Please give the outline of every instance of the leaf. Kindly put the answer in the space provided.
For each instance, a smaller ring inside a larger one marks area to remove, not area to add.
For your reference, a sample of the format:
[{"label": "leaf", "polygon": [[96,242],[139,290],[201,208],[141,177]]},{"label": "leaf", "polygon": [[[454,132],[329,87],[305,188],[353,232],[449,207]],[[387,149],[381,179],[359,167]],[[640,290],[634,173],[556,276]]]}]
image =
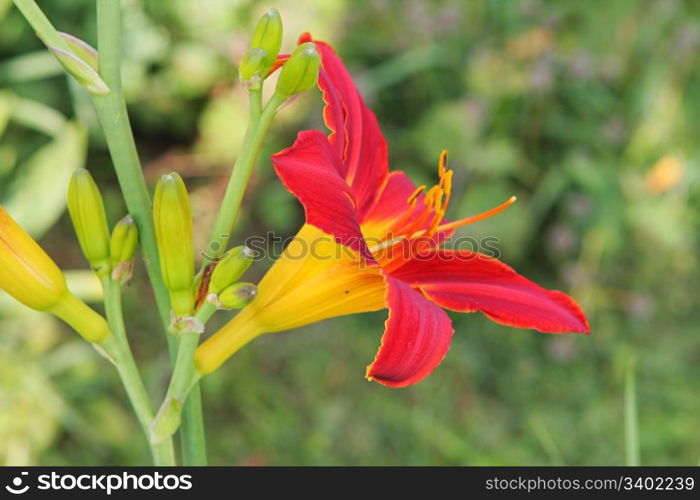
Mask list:
[{"label": "leaf", "polygon": [[23,227],[32,235],[39,236],[55,223],[64,211],[66,204],[66,191],[71,174],[76,169],[84,166],[87,148],[85,131],[75,123],[68,122],[56,136],[54,140],[37,151],[18,168],[18,175],[10,187],[8,196],[3,204],[18,222]]},{"label": "leaf", "polygon": [[7,91],[0,91],[0,138],[3,134],[11,115],[13,106],[14,98],[13,94]]}]

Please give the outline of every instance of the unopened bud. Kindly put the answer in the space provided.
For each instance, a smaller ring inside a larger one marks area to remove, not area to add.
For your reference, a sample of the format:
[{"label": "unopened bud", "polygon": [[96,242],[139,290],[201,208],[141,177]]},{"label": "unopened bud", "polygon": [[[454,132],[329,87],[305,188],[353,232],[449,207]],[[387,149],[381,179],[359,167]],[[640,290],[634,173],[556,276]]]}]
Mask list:
[{"label": "unopened bud", "polygon": [[54,262],[44,251],[9,215],[4,209],[0,206],[0,288],[20,302],[33,309],[52,313],[65,321],[88,341],[98,343],[104,341],[110,334],[106,321],[97,313],[73,295],[67,288],[64,275]]},{"label": "unopened bud", "polygon": [[87,43],[76,37],[67,33],[62,32],[58,32],[59,36],[65,40],[73,53],[92,67],[96,72],[99,68],[99,59],[97,50]]},{"label": "unopened bud", "polygon": [[247,246],[237,246],[228,251],[216,265],[212,273],[208,290],[209,293],[218,294],[226,288],[235,283],[251,265],[253,253]]},{"label": "unopened bud", "polygon": [[156,188],[154,199],[154,221],[161,271],[165,285],[169,292],[173,311],[176,317],[191,316],[194,308],[193,284],[194,276],[193,233],[191,210],[188,194],[182,178],[175,172],[161,177]]},{"label": "unopened bud", "polygon": [[283,27],[281,17],[278,11],[273,8],[264,14],[259,21],[256,27],[251,44],[252,48],[262,49],[265,53],[264,68],[265,72],[272,66],[276,59],[281,47],[283,34]]},{"label": "unopened bud", "polygon": [[91,93],[97,95],[104,95],[109,93],[110,89],[90,63],[73,53],[54,46],[48,46],[48,48],[68,73],[75,78],[77,82]]},{"label": "unopened bud", "polygon": [[240,282],[232,285],[226,288],[217,295],[213,294],[209,295],[207,300],[216,305],[218,309],[240,309],[248,305],[254,299],[257,294],[257,286],[251,283]]},{"label": "unopened bud", "polygon": [[94,271],[101,277],[109,275],[111,270],[110,259],[110,238],[102,196],[90,173],[85,169],[77,169],[71,178],[68,190],[68,208],[75,231],[83,253]]},{"label": "unopened bud", "polygon": [[307,42],[298,46],[284,65],[281,72],[277,85],[276,93],[281,97],[285,99],[310,89],[315,86],[318,79],[320,63],[320,57],[313,42]]},{"label": "unopened bud", "polygon": [[119,221],[113,229],[110,241],[110,251],[112,270],[112,279],[124,283],[128,281],[131,277],[133,272],[133,258],[138,245],[138,230],[134,220],[129,214]]},{"label": "unopened bud", "polygon": [[247,89],[256,90],[260,88],[261,84],[265,77],[266,72],[268,68],[266,63],[267,57],[266,51],[262,49],[253,47],[244,56],[239,67],[239,76],[241,81]]}]

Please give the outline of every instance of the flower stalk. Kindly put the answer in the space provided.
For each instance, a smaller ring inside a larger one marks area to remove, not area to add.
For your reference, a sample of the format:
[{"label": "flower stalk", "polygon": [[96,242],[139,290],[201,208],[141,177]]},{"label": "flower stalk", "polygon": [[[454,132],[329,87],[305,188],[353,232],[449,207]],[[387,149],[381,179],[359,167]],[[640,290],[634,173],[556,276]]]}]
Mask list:
[{"label": "flower stalk", "polygon": [[285,99],[277,94],[273,95],[261,113],[261,90],[250,92],[250,106],[248,127],[240,153],[234,165],[219,212],[214,225],[209,242],[209,247],[205,257],[209,262],[213,262],[225,252],[236,220],[245,191],[263,143],[272,122],[280,106],[284,103]]},{"label": "flower stalk", "polygon": [[[151,401],[146,391],[128,343],[123,317],[120,285],[118,281],[108,278],[102,278],[102,282],[105,298],[105,307],[109,323],[114,335],[103,347],[108,354],[114,359],[116,367],[126,392],[143,430],[148,438],[149,426],[154,414]],[[163,466],[175,465],[174,447],[171,439],[165,439],[157,444],[150,444],[154,465]]]},{"label": "flower stalk", "polygon": [[[156,417],[150,425],[150,442],[157,444],[169,438],[180,426],[182,408],[191,390],[197,384],[199,379],[194,368],[194,356],[199,343],[201,332],[193,331],[181,331],[180,336],[180,341],[177,358],[173,374],[163,403],[160,408]],[[216,306],[206,301],[197,312],[195,318],[199,324],[204,325],[217,310]]]},{"label": "flower stalk", "polygon": [[[125,201],[129,212],[137,224],[144,261],[156,300],[161,321],[165,327],[166,337],[172,361],[176,352],[176,340],[166,332],[170,321],[170,303],[168,293],[159,270],[159,260],[151,211],[151,202],[139,159],[129,121],[121,83],[121,7],[120,0],[98,0],[97,5],[98,45],[100,74],[111,90],[110,94],[105,96],[93,96],[93,101],[105,135]],[[192,396],[186,404],[184,410],[186,417],[182,427],[183,440],[183,455],[201,455],[199,443],[204,442],[202,409],[196,398]],[[198,449],[190,450],[193,443]]]}]

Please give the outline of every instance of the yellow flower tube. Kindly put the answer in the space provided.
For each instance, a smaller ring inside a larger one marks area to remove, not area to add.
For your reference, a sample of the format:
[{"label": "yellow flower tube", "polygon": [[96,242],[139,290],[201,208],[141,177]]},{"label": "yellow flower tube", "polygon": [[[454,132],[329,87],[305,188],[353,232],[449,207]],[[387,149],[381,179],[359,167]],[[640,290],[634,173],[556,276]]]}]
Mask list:
[{"label": "yellow flower tube", "polygon": [[89,342],[100,343],[106,339],[110,333],[107,323],[101,316],[72,294],[67,288],[64,275],[54,262],[43,250],[10,216],[0,205],[0,288],[20,302],[33,309],[52,313],[66,322]]}]

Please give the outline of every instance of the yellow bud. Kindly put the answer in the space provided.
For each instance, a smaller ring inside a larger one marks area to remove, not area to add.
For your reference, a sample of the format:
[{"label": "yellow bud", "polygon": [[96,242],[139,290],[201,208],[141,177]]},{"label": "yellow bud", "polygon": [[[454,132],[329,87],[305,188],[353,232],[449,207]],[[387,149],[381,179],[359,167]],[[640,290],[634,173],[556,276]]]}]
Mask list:
[{"label": "yellow bud", "polygon": [[0,287],[17,300],[29,307],[36,310],[45,311],[51,308],[67,290],[64,276],[58,267],[36,242],[16,223],[0,205]]},{"label": "yellow bud", "polygon": [[242,282],[233,284],[226,288],[217,295],[212,294],[208,296],[208,300],[216,305],[218,309],[240,309],[246,306],[254,299],[257,294],[257,288],[255,284]]},{"label": "yellow bud", "polygon": [[276,59],[281,47],[283,34],[283,27],[281,17],[278,11],[273,8],[264,14],[259,21],[256,27],[251,44],[252,48],[262,49],[265,53],[264,68],[265,72],[272,66]]},{"label": "yellow bud", "polygon": [[110,333],[106,322],[102,317],[68,291],[63,273],[43,250],[9,215],[0,205],[0,288],[25,305],[36,310],[49,312],[63,319],[88,341],[99,343],[108,337]]},{"label": "yellow bud", "polygon": [[307,42],[298,46],[284,65],[277,84],[276,93],[283,98],[287,98],[312,88],[316,83],[318,79],[320,63],[320,57],[315,45],[311,42]]},{"label": "yellow bud", "polygon": [[194,275],[193,230],[190,203],[186,188],[182,179],[176,172],[161,177],[156,188],[154,199],[154,222],[162,276],[167,289],[169,290],[173,312],[176,317],[192,315],[194,307],[193,285]]},{"label": "yellow bud", "polygon": [[228,251],[216,265],[212,273],[208,290],[209,293],[217,294],[237,281],[250,266],[252,263],[253,252],[247,246],[237,246]]},{"label": "yellow bud", "polygon": [[85,169],[77,169],[71,179],[68,190],[68,209],[83,253],[93,269],[99,276],[107,276],[111,272],[109,240],[109,233],[102,196],[90,173]]},{"label": "yellow bud", "polygon": [[123,283],[127,281],[131,278],[133,267],[133,258],[138,245],[138,230],[135,222],[131,216],[127,215],[119,221],[113,229],[110,241],[110,251],[112,270],[112,279],[119,281]]}]

